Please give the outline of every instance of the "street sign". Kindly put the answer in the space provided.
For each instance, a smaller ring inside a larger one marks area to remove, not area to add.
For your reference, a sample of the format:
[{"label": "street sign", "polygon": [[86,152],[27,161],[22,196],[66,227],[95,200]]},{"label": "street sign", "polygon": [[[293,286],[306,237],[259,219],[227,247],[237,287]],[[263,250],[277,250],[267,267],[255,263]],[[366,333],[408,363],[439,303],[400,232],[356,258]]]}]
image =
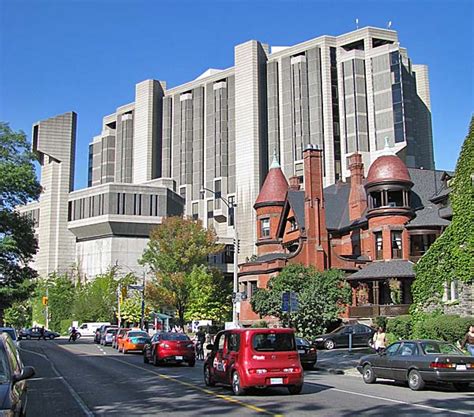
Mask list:
[{"label": "street sign", "polygon": [[298,297],[296,293],[292,291],[287,291],[282,293],[282,310],[283,312],[287,312],[289,313],[298,311]]}]

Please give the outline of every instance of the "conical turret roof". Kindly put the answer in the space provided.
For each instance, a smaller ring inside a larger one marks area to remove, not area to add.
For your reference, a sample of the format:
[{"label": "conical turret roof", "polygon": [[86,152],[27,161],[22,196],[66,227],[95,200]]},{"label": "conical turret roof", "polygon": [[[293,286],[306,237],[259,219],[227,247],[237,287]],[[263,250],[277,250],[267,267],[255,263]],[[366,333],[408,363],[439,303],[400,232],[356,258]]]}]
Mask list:
[{"label": "conical turret roof", "polygon": [[274,154],[274,158],[254,206],[255,208],[264,206],[268,204],[277,203],[282,203],[286,200],[286,195],[289,186],[287,181]]}]

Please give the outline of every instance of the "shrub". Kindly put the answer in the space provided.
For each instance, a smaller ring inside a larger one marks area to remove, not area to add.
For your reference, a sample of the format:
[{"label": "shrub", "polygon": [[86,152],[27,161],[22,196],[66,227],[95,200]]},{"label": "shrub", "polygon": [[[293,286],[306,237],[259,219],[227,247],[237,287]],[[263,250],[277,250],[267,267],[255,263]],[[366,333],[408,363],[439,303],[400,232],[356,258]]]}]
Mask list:
[{"label": "shrub", "polygon": [[268,328],[268,324],[264,319],[253,324],[252,325],[251,327],[254,328]]},{"label": "shrub", "polygon": [[407,339],[411,338],[412,334],[412,319],[410,315],[402,315],[397,317],[389,319],[387,322],[387,329],[386,327],[388,333],[392,333],[397,339]]},{"label": "shrub", "polygon": [[474,317],[461,317],[454,315],[427,315],[421,320],[416,323],[413,328],[413,334],[414,338],[421,338],[443,340],[454,343],[463,339],[467,331],[470,324],[474,323]]},{"label": "shrub", "polygon": [[387,317],[383,316],[379,316],[375,318],[374,323],[374,324],[377,329],[380,327],[381,327],[384,329],[388,328],[387,327]]},{"label": "shrub", "polygon": [[393,333],[386,333],[387,346],[399,340]]},{"label": "shrub", "polygon": [[62,319],[60,323],[60,334],[63,335],[68,335],[69,333],[69,329],[72,325],[72,319]]}]

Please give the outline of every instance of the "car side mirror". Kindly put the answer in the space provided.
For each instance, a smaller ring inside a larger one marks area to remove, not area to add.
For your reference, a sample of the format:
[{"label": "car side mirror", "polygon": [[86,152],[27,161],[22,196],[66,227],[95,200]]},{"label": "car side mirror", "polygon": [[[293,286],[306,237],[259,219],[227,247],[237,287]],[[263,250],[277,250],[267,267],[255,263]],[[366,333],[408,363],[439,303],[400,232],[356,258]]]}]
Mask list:
[{"label": "car side mirror", "polygon": [[206,347],[207,350],[213,350],[213,344],[208,344]]},{"label": "car side mirror", "polygon": [[17,374],[13,376],[13,382],[14,384],[20,381],[28,379],[34,376],[35,374],[35,370],[33,367],[29,366],[25,366],[20,374]]}]

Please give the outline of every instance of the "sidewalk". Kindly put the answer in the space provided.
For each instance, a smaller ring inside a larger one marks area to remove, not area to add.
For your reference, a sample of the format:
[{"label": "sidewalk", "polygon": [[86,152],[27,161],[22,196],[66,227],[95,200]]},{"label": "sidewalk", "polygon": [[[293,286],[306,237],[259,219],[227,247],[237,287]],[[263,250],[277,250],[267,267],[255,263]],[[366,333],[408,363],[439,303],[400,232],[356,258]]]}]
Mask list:
[{"label": "sidewalk", "polygon": [[318,358],[315,370],[334,374],[358,376],[361,374],[355,369],[361,357],[375,352],[370,348],[354,348],[350,353],[348,349],[318,350]]}]

